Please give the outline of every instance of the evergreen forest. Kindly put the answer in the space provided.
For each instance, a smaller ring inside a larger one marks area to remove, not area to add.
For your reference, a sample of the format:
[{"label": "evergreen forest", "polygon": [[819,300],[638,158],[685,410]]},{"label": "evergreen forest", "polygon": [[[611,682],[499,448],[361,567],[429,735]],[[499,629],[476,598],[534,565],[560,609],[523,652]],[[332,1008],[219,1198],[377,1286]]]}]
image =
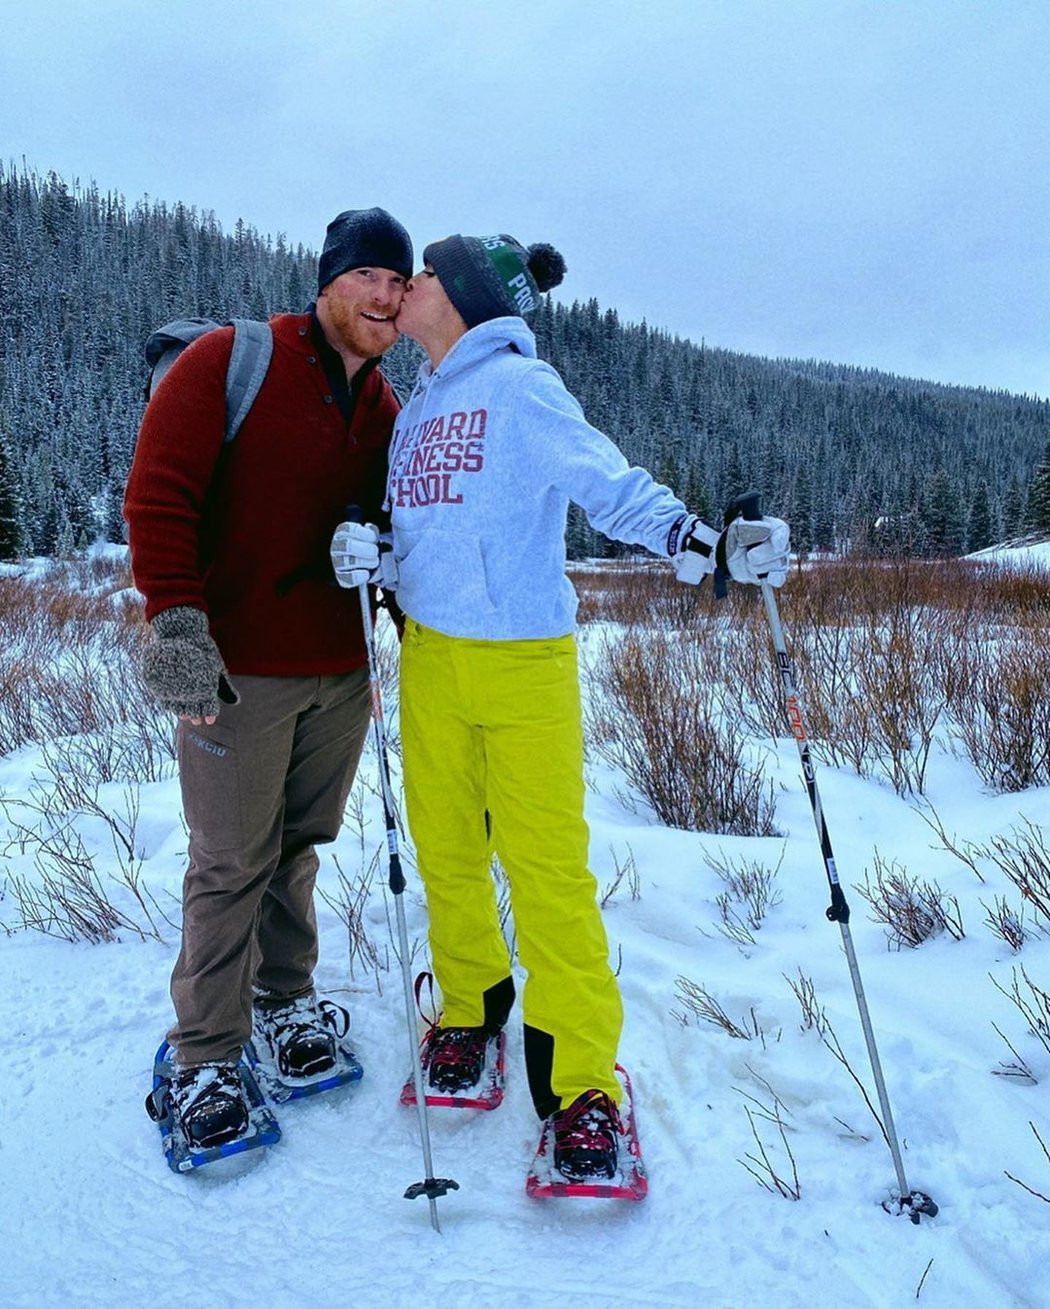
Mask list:
[{"label": "evergreen forest", "polygon": [[[952,556],[1031,532],[1050,533],[1050,402],[986,389],[951,387],[828,362],[760,358],[685,340],[645,325],[625,323],[594,300],[566,305],[545,299],[532,321],[541,355],[559,370],[591,422],[614,438],[629,460],[645,466],[712,522],[727,499],[747,489],[759,490],[765,510],[790,520],[796,550]],[[0,166],[0,558],[63,554],[100,539],[122,541],[121,499],[143,405],[145,339],[155,327],[174,317],[257,317],[304,309],[316,294],[316,252],[260,233],[242,222],[226,234],[211,213],[146,198],[130,207],[122,196],[22,168]],[[397,391],[407,393],[420,358],[416,346],[402,339],[383,363]],[[574,558],[614,553],[614,548],[573,512],[568,541]]]}]

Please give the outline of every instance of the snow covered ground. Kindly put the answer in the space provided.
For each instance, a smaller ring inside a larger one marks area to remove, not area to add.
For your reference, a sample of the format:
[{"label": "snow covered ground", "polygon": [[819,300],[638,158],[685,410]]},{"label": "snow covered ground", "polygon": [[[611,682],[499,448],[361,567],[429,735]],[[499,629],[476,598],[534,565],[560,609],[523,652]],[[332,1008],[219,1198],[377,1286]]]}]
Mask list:
[{"label": "snow covered ground", "polygon": [[[426,1202],[402,1197],[424,1175],[415,1112],[397,1104],[408,1063],[404,1005],[379,869],[365,913],[371,939],[392,958],[379,992],[373,974],[349,975],[346,929],[322,900],[320,989],[349,1007],[365,1078],[356,1087],[282,1108],[282,1143],[184,1178],[168,1171],[143,1106],[154,1052],[171,1018],[167,986],[178,938],[73,945],[21,930],[0,938],[0,1306],[11,1309],[326,1305],[602,1309],[621,1306],[806,1307],[821,1303],[857,1309],[918,1304],[934,1309],[1050,1306],[1050,1202],[1050,1163],[1035,1134],[1050,1144],[1050,1054],[1004,994],[1021,973],[1050,988],[1050,939],[1030,939],[1016,956],[984,922],[995,896],[1020,897],[991,863],[976,873],[942,848],[915,801],[840,769],[817,771],[910,1185],[934,1196],[941,1213],[916,1225],[881,1208],[897,1185],[891,1157],[855,1081],[810,1028],[790,982],[808,978],[854,1072],[872,1086],[839,928],[824,919],[829,896],[794,744],[784,741],[773,761],[779,838],[728,838],[665,829],[623,805],[623,781],[596,764],[588,775],[593,869],[604,891],[623,873],[604,910],[627,1009],[621,1057],[632,1073],[651,1193],[643,1203],[527,1199],[522,1182],[539,1133],[524,1084],[517,1025],[510,1030],[508,1097],[495,1113],[431,1112],[435,1173],[457,1179],[461,1189],[438,1202],[443,1234],[431,1230]],[[944,935],[916,949],[893,950],[855,889],[879,853],[957,896],[966,937]],[[929,767],[928,801],[956,841],[980,844],[1029,820],[1050,829],[1050,790],[990,795],[966,761],[942,750]],[[173,906],[181,882],[184,838],[174,778],[141,785],[137,838],[145,855],[144,882],[159,901]],[[749,945],[719,932],[722,881],[707,859],[779,865],[774,904]],[[321,885],[334,896],[339,872],[355,879],[382,844],[373,755],[367,754],[358,794],[361,814],[323,854]],[[0,792],[9,800],[24,796],[41,757],[28,748],[0,760]],[[703,989],[751,1039],[735,1038],[685,1005],[680,977]],[[425,938],[425,912],[414,875],[405,898],[411,937]],[[1002,1075],[1014,1059],[1004,1036],[1040,1081]],[[797,1169],[798,1200],[778,1194],[771,1175],[793,1186]],[[0,901],[0,921],[16,921],[10,889]],[[7,850],[9,870],[25,857]]]}]

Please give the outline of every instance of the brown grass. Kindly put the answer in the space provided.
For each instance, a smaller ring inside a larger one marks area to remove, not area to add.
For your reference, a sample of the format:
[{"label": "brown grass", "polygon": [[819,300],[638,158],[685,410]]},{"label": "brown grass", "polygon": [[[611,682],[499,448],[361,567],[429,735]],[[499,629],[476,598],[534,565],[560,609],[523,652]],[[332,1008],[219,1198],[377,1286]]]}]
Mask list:
[{"label": "brown grass", "polygon": [[[946,748],[962,747],[985,784],[1000,791],[1050,785],[1050,653],[1045,644],[1050,612],[1050,577],[1039,571],[1018,572],[962,561],[830,561],[794,571],[777,597],[795,671],[808,735],[818,760],[886,780],[901,794],[923,794],[930,757],[938,741]],[[651,663],[657,644],[688,646],[696,653],[687,671],[695,696],[722,708],[736,738],[722,753],[740,748],[740,734],[788,736],[763,607],[755,588],[731,585],[726,600],[715,602],[709,582],[697,589],[678,584],[668,566],[647,562],[575,572],[582,622],[600,622],[647,644]],[[655,717],[643,736],[667,735],[664,681],[651,671],[645,693],[621,702],[621,711]],[[619,654],[609,636],[608,656],[640,674],[638,650],[628,642]],[[607,675],[605,682],[624,682],[626,671]]]}]

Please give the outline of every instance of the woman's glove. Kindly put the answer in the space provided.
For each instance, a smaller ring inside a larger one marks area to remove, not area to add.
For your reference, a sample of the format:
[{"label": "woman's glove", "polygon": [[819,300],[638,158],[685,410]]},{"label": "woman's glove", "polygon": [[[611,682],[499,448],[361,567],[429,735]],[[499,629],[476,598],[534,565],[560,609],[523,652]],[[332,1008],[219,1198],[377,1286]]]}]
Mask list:
[{"label": "woman's glove", "polygon": [[775,587],[781,586],[786,579],[789,564],[790,534],[788,524],[779,518],[764,517],[752,520],[740,518],[734,519],[724,530],[719,538],[715,551],[718,566],[738,583],[755,584],[766,582]]},{"label": "woman's glove", "polygon": [[344,521],[336,529],[329,549],[336,580],[342,588],[355,588],[367,583],[379,586],[387,591],[396,590],[398,577],[397,566],[393,554],[390,534],[381,535],[375,525]]}]

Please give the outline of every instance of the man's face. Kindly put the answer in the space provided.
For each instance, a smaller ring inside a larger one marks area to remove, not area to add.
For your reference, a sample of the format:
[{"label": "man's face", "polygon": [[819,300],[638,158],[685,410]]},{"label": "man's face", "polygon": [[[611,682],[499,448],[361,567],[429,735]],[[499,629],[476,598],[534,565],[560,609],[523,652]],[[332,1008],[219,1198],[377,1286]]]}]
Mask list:
[{"label": "man's face", "polygon": [[324,328],[338,338],[338,343],[363,360],[381,355],[395,343],[399,333],[394,321],[401,306],[406,280],[401,274],[388,269],[364,267],[350,270],[333,279],[322,291],[318,306]]}]

